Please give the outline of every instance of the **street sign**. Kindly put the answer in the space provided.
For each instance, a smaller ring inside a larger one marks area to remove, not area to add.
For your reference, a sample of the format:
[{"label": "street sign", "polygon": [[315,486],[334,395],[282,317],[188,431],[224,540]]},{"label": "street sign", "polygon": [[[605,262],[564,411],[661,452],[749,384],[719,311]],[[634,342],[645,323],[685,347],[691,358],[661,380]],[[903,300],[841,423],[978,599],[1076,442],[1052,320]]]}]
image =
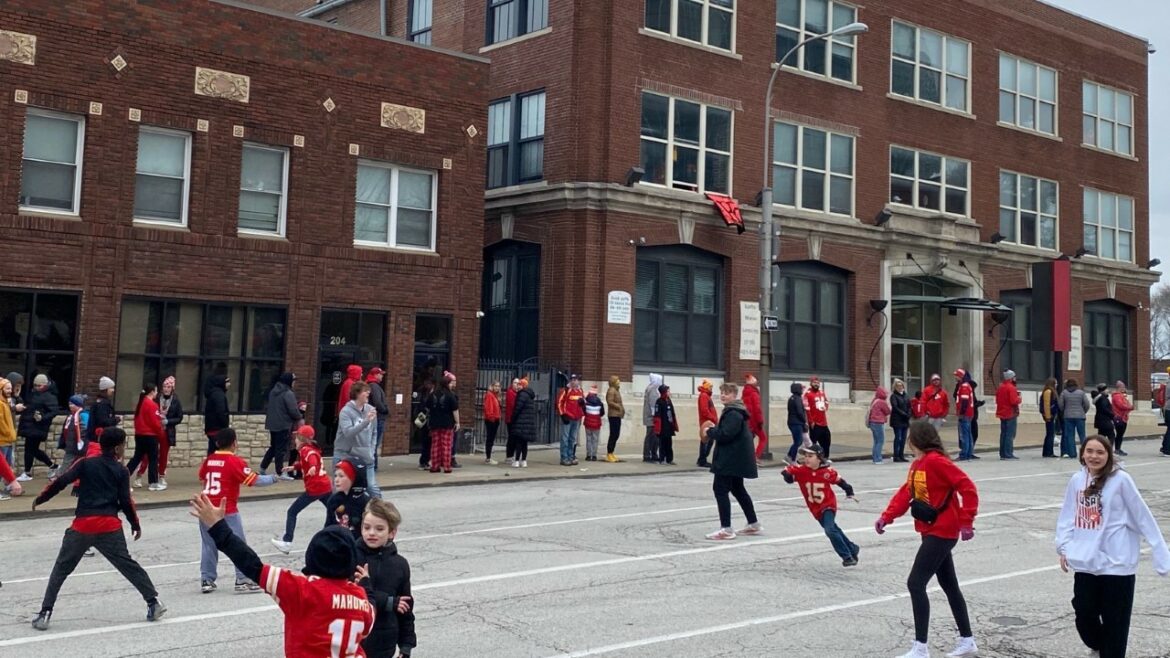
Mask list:
[{"label": "street sign", "polygon": [[763,316],[763,326],[766,331],[773,332],[779,330],[779,319],[775,316]]}]

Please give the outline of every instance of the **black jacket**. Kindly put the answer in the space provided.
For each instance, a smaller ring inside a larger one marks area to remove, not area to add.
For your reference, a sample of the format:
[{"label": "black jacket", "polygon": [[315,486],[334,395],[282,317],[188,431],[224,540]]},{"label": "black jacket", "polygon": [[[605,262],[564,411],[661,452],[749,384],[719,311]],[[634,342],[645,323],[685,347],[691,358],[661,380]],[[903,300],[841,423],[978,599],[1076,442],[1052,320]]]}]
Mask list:
[{"label": "black jacket", "polygon": [[364,465],[346,459],[355,465],[356,477],[349,492],[336,491],[326,500],[327,512],[327,521],[326,526],[337,524],[345,524],[350,528],[359,544],[364,543],[361,538],[361,520],[370,497],[366,490],[367,483]]},{"label": "black jacket", "polygon": [[[184,416],[184,412],[177,392],[170,397],[166,410],[165,419],[165,429],[169,446],[175,447],[176,426],[182,423]],[[164,407],[165,398],[160,395],[158,399],[160,409]]]},{"label": "black jacket", "polygon": [[910,424],[912,415],[909,400],[907,395],[904,391],[900,393],[896,391],[890,395],[891,414],[889,423],[892,428],[908,428]]},{"label": "black jacket", "polygon": [[374,407],[380,419],[385,420],[388,416],[389,412],[385,390],[382,384],[376,381],[367,381],[372,390],[369,399],[369,404]]},{"label": "black jacket", "polygon": [[672,400],[667,396],[660,396],[655,405],[655,416],[658,420],[658,436],[661,438],[671,438],[676,434],[675,425],[677,420]]},{"label": "black jacket", "polygon": [[34,501],[38,505],[45,503],[80,478],[75,516],[79,517],[88,516],[116,516],[120,509],[134,531],[140,530],[140,524],[131,497],[129,470],[112,455],[104,454],[100,456],[84,458],[74,462],[66,472],[50,482]]},{"label": "black jacket", "polygon": [[453,429],[455,425],[455,413],[459,408],[458,396],[449,390],[437,389],[427,399],[425,406],[428,412],[428,424],[431,429]]},{"label": "black jacket", "polygon": [[707,432],[708,440],[715,442],[714,455],[710,471],[717,476],[740,477],[750,479],[758,477],[758,471],[755,457],[754,442],[749,423],[749,415],[741,400],[735,400],[725,406],[718,425]]},{"label": "black jacket", "polygon": [[18,434],[26,438],[40,440],[48,439],[53,419],[60,411],[57,397],[49,387],[42,391],[29,390],[24,397],[25,410],[20,414]]},{"label": "black jacket", "polygon": [[296,423],[302,419],[295,393],[284,381],[277,381],[268,394],[265,422],[265,429],[272,432],[290,431]]},{"label": "black jacket", "polygon": [[229,410],[226,389],[226,376],[220,375],[215,375],[210,378],[205,389],[204,412],[204,432],[216,432],[230,426]]},{"label": "black jacket", "polygon": [[518,437],[530,441],[536,441],[538,429],[538,412],[534,392],[528,388],[523,388],[517,393],[513,411],[513,421],[509,431]]},{"label": "black jacket", "polygon": [[413,598],[410,611],[402,615],[396,612],[399,599],[404,596],[411,596],[410,569],[407,560],[398,554],[396,545],[392,542],[381,548],[371,548],[359,539],[359,562],[367,565],[370,577],[357,583],[366,590],[368,599],[375,609],[375,623],[368,636],[361,644],[369,658],[392,657],[398,647],[404,655],[408,655],[417,644]]},{"label": "black jacket", "polygon": [[787,402],[787,418],[786,422],[789,426],[800,425],[806,433],[809,430],[806,412],[803,405],[803,401],[801,393],[794,389]]},{"label": "black jacket", "polygon": [[87,428],[87,441],[93,441],[98,440],[99,435],[98,430],[103,430],[118,424],[119,420],[115,414],[112,402],[106,397],[99,395],[90,407],[90,413]]},{"label": "black jacket", "polygon": [[1099,430],[1111,426],[1114,422],[1115,416],[1110,398],[1111,396],[1107,393],[1099,393],[1093,392],[1096,396],[1093,402],[1095,412],[1094,423],[1094,427]]}]

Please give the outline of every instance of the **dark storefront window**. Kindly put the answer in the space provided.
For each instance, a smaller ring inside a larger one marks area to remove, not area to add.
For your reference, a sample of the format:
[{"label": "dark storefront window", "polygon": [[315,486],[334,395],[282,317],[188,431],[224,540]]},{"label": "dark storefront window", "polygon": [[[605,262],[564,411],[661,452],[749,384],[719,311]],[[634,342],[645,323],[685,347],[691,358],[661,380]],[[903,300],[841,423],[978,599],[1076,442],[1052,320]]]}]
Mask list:
[{"label": "dark storefront window", "polygon": [[778,317],[780,321],[779,331],[773,332],[773,370],[778,371],[845,375],[845,298],[847,279],[844,271],[815,263],[785,263],[779,269],[779,284],[775,292]]},{"label": "dark storefront window", "polygon": [[637,257],[635,289],[635,337],[634,360],[637,365],[660,367],[693,367],[720,368],[723,305],[721,292],[723,263],[721,257],[687,246],[639,248]]},{"label": "dark storefront window", "polygon": [[24,391],[31,390],[33,377],[44,372],[55,386],[59,400],[63,407],[74,390],[74,379],[76,336],[78,321],[79,298],[77,294],[0,290],[0,377],[15,371],[25,376]]},{"label": "dark storefront window", "polygon": [[1019,382],[1041,384],[1051,375],[1051,352],[1032,350],[1031,327],[1032,304],[1030,291],[1003,292],[1000,302],[1013,308],[1010,318],[1002,329],[1004,343],[1001,356],[996,366],[999,371],[1009,368],[1016,372]]},{"label": "dark storefront window", "polygon": [[259,412],[264,411],[267,391],[283,369],[286,309],[276,307],[229,305],[173,300],[151,300],[127,299],[122,303],[115,407],[124,412],[135,408],[141,383],[160,384],[168,375],[176,376],[176,389],[186,410],[202,411],[205,384],[213,375],[226,375],[231,381],[228,397],[230,410],[234,412]]},{"label": "dark storefront window", "polygon": [[537,356],[539,329],[539,295],[541,254],[539,245],[528,243],[511,243],[491,249],[486,257],[483,287],[483,305],[485,316],[481,322],[481,356],[485,358],[520,361]]},{"label": "dark storefront window", "polygon": [[1083,344],[1083,366],[1086,388],[1103,382],[1111,385],[1118,379],[1131,385],[1129,365],[1129,342],[1130,308],[1109,300],[1085,303],[1082,332]]}]

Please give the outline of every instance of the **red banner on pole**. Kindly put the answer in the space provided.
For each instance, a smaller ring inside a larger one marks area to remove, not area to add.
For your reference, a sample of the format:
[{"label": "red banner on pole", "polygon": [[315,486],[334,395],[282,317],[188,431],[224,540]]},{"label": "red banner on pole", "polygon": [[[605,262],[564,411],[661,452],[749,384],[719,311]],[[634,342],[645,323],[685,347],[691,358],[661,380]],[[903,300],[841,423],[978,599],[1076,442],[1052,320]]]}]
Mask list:
[{"label": "red banner on pole", "polygon": [[739,205],[735,199],[728,196],[708,192],[705,196],[713,202],[727,225],[736,227],[737,233],[741,234],[745,231],[745,227]]}]

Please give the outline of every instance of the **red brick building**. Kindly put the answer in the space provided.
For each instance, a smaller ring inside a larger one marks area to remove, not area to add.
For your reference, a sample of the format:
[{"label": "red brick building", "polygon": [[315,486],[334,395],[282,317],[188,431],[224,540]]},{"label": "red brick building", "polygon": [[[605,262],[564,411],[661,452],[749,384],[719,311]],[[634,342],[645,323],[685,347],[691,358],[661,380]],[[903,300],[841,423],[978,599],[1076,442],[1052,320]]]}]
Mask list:
[{"label": "red brick building", "polygon": [[406,452],[410,440],[411,395],[425,369],[474,370],[477,350],[483,231],[484,137],[468,128],[486,123],[488,66],[482,58],[432,49],[229,2],[174,3],[12,0],[0,6],[0,127],[0,244],[0,371],[49,372],[64,398],[75,390],[93,393],[100,375],[118,381],[117,407],[132,412],[140,384],[174,374],[192,433],[199,432],[203,384],[214,373],[231,377],[230,403],[249,439],[261,439],[265,390],[283,369],[299,374],[296,392],[309,403],[320,432],[335,409],[337,375],[348,363],[384,367],[391,412],[385,451]]}]

